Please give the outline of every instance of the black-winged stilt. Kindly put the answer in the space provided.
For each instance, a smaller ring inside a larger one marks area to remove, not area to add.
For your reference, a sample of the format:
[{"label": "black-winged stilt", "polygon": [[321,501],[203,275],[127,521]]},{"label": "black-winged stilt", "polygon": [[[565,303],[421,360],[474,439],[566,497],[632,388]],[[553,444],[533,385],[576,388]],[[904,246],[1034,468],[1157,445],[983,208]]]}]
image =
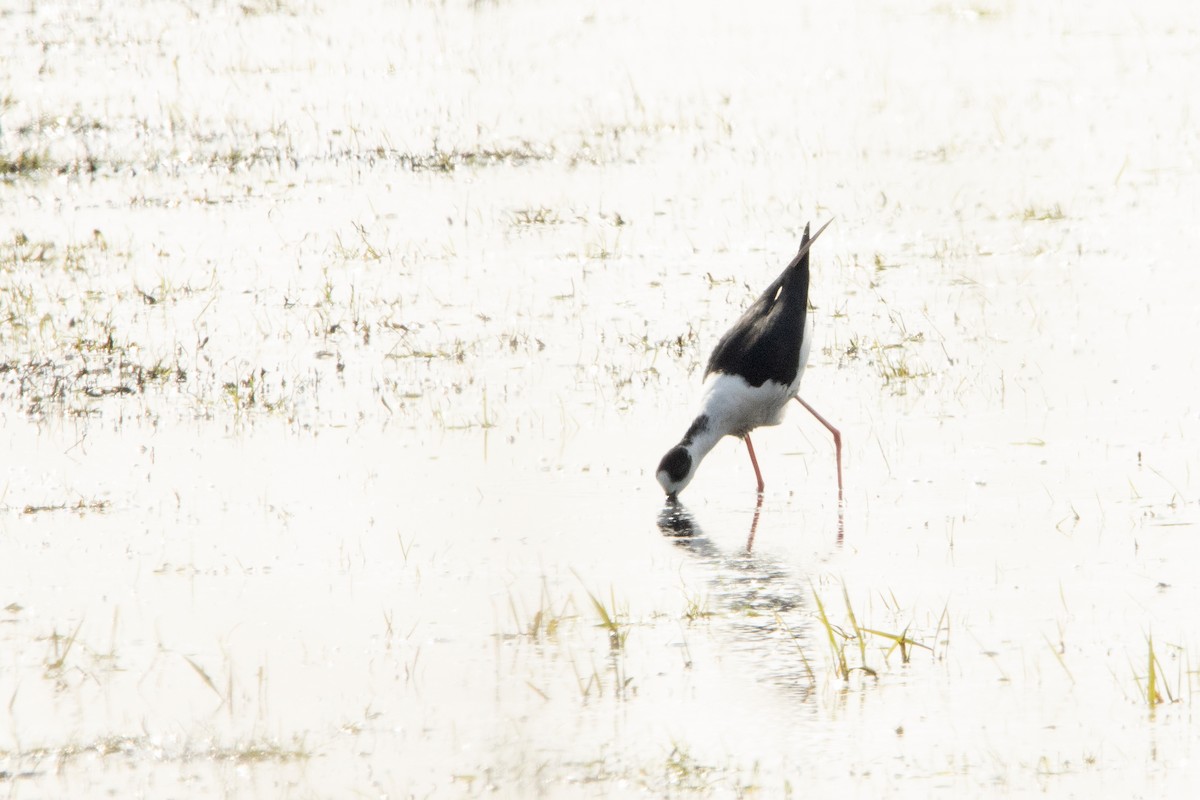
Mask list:
[{"label": "black-winged stilt", "polygon": [[739,436],[745,441],[761,493],[765,486],[749,434],[757,427],[779,425],[789,400],[795,399],[832,433],[836,451],[839,501],[843,498],[840,432],[798,395],[802,375],[812,346],[813,320],[807,312],[809,280],[809,250],[828,225],[829,221],[810,238],[807,224],[797,255],[721,339],[712,352],[705,373],[706,388],[700,411],[680,442],[666,453],[659,465],[655,477],[671,500],[691,482],[701,461],[723,436]]}]

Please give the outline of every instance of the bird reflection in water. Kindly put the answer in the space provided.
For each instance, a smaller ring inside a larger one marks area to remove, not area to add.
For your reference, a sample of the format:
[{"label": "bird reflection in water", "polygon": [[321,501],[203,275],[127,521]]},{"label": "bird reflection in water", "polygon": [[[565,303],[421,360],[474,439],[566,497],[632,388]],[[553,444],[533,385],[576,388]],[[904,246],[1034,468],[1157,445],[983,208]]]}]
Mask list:
[{"label": "bird reflection in water", "polygon": [[[703,533],[691,514],[677,499],[669,497],[658,517],[658,526],[663,535],[679,538],[703,538]],[[745,552],[748,556],[752,552],[763,504],[763,494],[759,492],[746,541]],[[844,503],[839,500],[836,544],[840,549],[844,539]]]},{"label": "bird reflection in water", "polygon": [[[700,540],[708,547],[712,547],[692,515],[677,499],[668,499],[658,518],[659,529],[664,535],[684,539]],[[763,503],[763,495],[759,492],[750,527],[745,549],[747,555],[751,554]],[[676,542],[680,545],[691,549],[691,545],[700,544],[699,540],[690,542]]]},{"label": "bird reflection in water", "polygon": [[745,547],[724,551],[706,535],[691,513],[677,501],[668,501],[658,516],[658,528],[674,545],[687,552],[708,572],[712,591],[709,597],[715,617],[729,624],[716,627],[733,635],[732,649],[748,656],[765,677],[790,693],[796,692],[805,700],[812,689],[812,676],[796,647],[802,648],[809,637],[810,623],[803,577],[774,557],[752,553],[752,549],[762,503],[760,495],[751,524]]}]

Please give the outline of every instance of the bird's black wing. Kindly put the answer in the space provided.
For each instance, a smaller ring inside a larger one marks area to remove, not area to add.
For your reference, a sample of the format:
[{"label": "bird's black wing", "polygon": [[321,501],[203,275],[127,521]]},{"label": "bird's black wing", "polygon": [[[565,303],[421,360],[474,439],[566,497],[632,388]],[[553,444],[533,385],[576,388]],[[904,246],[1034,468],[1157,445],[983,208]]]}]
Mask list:
[{"label": "bird's black wing", "polygon": [[799,358],[806,317],[809,280],[809,252],[816,239],[828,225],[828,221],[815,235],[809,238],[809,227],[806,226],[798,253],[792,261],[745,312],[717,344],[711,355],[704,376],[715,372],[740,375],[752,386],[759,387],[768,379],[787,386],[795,379],[799,366]]}]

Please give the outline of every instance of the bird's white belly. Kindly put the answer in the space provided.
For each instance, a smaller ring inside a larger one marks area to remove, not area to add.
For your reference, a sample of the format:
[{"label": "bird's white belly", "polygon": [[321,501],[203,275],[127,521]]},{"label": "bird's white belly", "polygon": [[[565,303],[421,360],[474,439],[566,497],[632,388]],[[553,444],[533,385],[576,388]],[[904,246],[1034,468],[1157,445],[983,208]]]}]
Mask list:
[{"label": "bird's white belly", "polygon": [[798,387],[785,386],[769,380],[758,387],[752,387],[740,376],[716,372],[707,380],[703,404],[703,413],[708,415],[716,427],[729,435],[742,436],[757,427],[779,425],[782,421],[786,406],[795,394]]}]

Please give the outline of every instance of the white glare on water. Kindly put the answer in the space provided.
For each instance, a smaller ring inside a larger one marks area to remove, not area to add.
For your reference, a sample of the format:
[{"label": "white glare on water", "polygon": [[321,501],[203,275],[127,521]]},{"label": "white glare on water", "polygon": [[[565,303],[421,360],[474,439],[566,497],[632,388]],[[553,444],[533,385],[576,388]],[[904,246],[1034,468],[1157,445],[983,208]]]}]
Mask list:
[{"label": "white glare on water", "polygon": [[[1197,138],[1185,76],[1197,72],[1198,27],[1178,9],[975,4],[785,6],[506,3],[326,5],[285,1],[190,5],[34,3],[0,15],[0,545],[0,783],[28,796],[323,796],[906,795],[1182,796],[1195,781],[1197,437]],[[824,429],[800,413],[755,438],[768,490],[756,510],[751,467],[734,439],[716,447],[674,510],[665,508],[651,470],[689,423],[710,346],[794,251],[805,223],[836,219],[812,255],[817,338],[802,394],[844,431],[848,501],[839,524],[832,446]]]}]

